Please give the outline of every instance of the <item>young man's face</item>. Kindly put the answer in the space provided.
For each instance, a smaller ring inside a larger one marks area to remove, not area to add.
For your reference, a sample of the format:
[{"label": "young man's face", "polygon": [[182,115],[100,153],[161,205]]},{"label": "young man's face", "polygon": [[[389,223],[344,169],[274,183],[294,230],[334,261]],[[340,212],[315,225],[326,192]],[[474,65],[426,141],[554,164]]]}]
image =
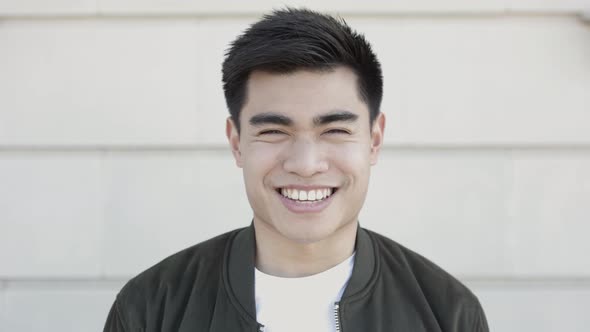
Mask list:
[{"label": "young man's face", "polygon": [[256,71],[251,74],[248,83],[246,102],[241,112],[241,134],[228,118],[227,132],[237,165],[243,169],[247,195],[254,214],[255,223],[272,231],[284,239],[301,243],[309,243],[324,240],[337,233],[339,229],[356,222],[366,196],[371,165],[376,164],[384,127],[384,116],[380,115],[370,128],[368,107],[359,97],[356,74],[343,66],[330,71],[299,71],[289,74],[279,74]]}]

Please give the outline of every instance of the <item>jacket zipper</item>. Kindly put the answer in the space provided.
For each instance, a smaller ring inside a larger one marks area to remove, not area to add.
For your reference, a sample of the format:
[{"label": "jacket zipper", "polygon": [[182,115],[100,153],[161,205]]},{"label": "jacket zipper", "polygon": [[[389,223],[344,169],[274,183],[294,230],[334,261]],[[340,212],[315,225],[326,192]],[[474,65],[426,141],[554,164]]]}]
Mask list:
[{"label": "jacket zipper", "polygon": [[339,309],[340,305],[337,301],[334,305],[334,312],[335,328],[336,332],[341,332],[340,317]]}]

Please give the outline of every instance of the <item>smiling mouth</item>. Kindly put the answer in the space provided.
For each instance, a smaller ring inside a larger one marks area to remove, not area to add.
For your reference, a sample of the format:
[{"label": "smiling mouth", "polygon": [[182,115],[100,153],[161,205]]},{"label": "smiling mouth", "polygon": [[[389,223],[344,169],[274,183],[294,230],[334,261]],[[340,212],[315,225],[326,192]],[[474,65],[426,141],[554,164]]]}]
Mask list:
[{"label": "smiling mouth", "polygon": [[295,202],[304,203],[309,203],[320,202],[325,200],[331,196],[336,192],[338,188],[323,188],[306,190],[302,190],[291,188],[277,188],[276,191],[281,195],[286,198]]}]

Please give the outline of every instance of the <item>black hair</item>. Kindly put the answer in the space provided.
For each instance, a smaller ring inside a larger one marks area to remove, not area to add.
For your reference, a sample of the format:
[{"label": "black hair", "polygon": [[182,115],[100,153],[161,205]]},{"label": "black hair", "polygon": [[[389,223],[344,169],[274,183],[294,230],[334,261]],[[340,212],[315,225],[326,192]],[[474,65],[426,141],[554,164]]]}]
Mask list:
[{"label": "black hair", "polygon": [[351,29],[343,19],[305,9],[284,8],[266,15],[259,21],[252,25],[232,43],[226,54],[222,69],[225,98],[231,116],[239,132],[241,110],[246,101],[247,83],[251,72],[258,70],[280,73],[290,73],[300,69],[326,71],[343,65],[353,70],[359,79],[357,83],[360,97],[368,106],[371,125],[379,113],[383,90],[383,81],[380,63],[364,36]]}]

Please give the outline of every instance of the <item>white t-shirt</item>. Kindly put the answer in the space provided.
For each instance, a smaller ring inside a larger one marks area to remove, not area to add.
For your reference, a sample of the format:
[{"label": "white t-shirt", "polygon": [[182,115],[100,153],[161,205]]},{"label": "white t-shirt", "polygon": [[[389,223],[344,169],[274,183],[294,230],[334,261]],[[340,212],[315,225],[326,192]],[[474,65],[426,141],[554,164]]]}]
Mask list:
[{"label": "white t-shirt", "polygon": [[257,321],[265,326],[264,332],[289,332],[293,331],[326,332],[335,332],[335,303],[339,301],[350,278],[354,263],[354,252],[353,255],[338,265],[326,271],[310,276],[298,278],[285,278],[268,275],[256,269],[255,274],[255,293]]}]

